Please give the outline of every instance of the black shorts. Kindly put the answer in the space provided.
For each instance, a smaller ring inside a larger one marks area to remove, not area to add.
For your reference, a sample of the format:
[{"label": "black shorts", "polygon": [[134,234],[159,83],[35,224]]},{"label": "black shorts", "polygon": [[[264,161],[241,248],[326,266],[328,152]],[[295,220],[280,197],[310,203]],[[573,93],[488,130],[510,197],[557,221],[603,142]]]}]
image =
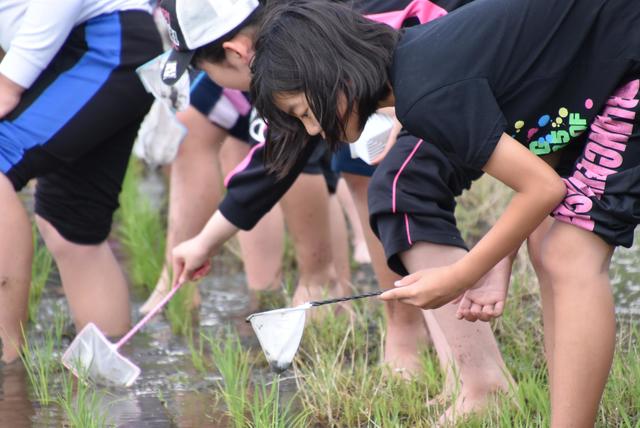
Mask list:
[{"label": "black shorts", "polygon": [[605,108],[596,118],[590,126],[585,146],[575,162],[572,170],[564,180],[567,187],[567,194],[564,200],[553,212],[554,218],[595,233],[610,245],[630,247],[633,242],[635,228],[640,221],[640,77],[632,80],[620,87],[609,99]]},{"label": "black shorts", "polygon": [[153,19],[148,13],[138,11],[122,11],[98,16],[74,28],[56,56],[30,89],[25,92],[17,108],[4,120],[0,121],[0,171],[6,175],[18,192],[31,179],[37,177],[35,212],[50,222],[65,239],[79,244],[96,244],[104,241],[110,232],[113,212],[118,208],[118,198],[133,143],[140,123],[151,106],[153,97],[145,91],[134,69],[160,54],[163,48]]},{"label": "black shorts", "polygon": [[383,244],[389,267],[395,272],[401,275],[409,274],[398,257],[400,252],[408,250],[415,242],[422,241],[468,249],[457,228],[454,214],[456,203],[454,199],[470,186],[471,182],[482,175],[481,171],[469,170],[454,166],[444,154],[435,146],[403,132],[398,138],[396,143],[376,169],[369,186],[368,199],[371,227]]}]

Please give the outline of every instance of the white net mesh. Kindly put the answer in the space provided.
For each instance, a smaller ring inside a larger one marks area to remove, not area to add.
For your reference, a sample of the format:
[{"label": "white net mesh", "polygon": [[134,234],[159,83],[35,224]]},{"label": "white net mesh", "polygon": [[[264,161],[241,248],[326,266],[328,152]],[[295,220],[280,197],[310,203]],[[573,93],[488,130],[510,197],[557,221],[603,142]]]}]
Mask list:
[{"label": "white net mesh", "polygon": [[306,310],[312,306],[309,304],[305,304],[293,308],[281,309],[254,314],[248,318],[257,336],[264,353],[272,369],[277,372],[281,372],[285,370],[290,366],[299,346],[304,329],[305,324]]},{"label": "white net mesh", "polygon": [[82,377],[86,376],[97,383],[120,386],[130,386],[136,379],[140,373],[140,369],[128,359],[118,353],[116,348],[93,323],[88,323],[73,341],[62,357],[63,364],[77,376]]}]

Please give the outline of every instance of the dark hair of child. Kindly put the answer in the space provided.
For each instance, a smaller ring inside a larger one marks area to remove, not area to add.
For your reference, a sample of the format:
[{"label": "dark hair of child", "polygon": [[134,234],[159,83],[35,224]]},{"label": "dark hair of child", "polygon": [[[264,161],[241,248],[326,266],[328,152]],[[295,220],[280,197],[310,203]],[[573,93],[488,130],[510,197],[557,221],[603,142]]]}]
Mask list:
[{"label": "dark hair of child", "polygon": [[367,119],[378,107],[379,102],[390,94],[388,71],[399,34],[389,26],[371,21],[344,4],[324,0],[299,2],[295,1],[277,2],[267,7],[255,41],[255,56],[251,66],[253,74],[251,94],[254,105],[269,125],[265,158],[269,169],[281,176],[292,167],[309,137],[299,120],[281,111],[276,107],[275,98],[278,94],[305,94],[311,110],[324,132],[326,141],[333,150],[338,149],[345,127],[346,119],[355,111],[361,129]]}]

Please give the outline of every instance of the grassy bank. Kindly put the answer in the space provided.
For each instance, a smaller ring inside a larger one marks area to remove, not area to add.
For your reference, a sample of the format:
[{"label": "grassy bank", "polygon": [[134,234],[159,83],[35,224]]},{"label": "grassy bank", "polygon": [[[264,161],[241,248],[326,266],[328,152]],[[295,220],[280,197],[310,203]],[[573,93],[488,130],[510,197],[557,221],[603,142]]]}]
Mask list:
[{"label": "grassy bank", "polygon": [[[294,414],[299,415],[304,426],[331,427],[432,427],[449,404],[445,401],[430,406],[425,403],[439,395],[443,388],[443,377],[435,351],[425,347],[422,357],[423,371],[412,381],[403,380],[381,364],[384,321],[380,304],[374,300],[356,302],[357,316],[353,319],[330,316],[321,323],[308,325],[292,370],[282,375],[295,377],[296,391],[294,396],[278,397],[272,389],[278,378],[268,383],[260,374],[268,372],[260,350],[243,348],[233,339],[206,339],[212,348],[213,359],[207,364],[203,364],[202,346],[198,355],[201,367],[208,366],[218,370],[224,379],[219,388],[220,401],[227,404],[231,426],[279,426],[283,411],[288,419]],[[550,422],[548,386],[542,341],[541,308],[536,279],[525,251],[521,251],[513,270],[510,293],[504,316],[492,323],[503,356],[516,384],[511,393],[495,397],[495,402],[483,413],[457,422],[456,427],[547,427]],[[640,333],[635,322],[625,319],[619,319],[616,356],[597,420],[597,427],[640,427],[638,400],[640,396]],[[504,187],[489,179],[483,179],[460,199],[457,214],[459,224],[469,242],[477,240],[495,220],[508,201],[510,194]],[[257,406],[263,409],[259,421],[254,410]],[[266,411],[273,421],[264,425],[265,416]],[[279,400],[280,406],[274,406],[274,400]]]},{"label": "grassy bank", "polygon": [[[220,385],[219,396],[228,406],[231,426],[282,426],[278,423],[263,425],[256,423],[254,408],[268,409],[273,420],[280,420],[284,411],[289,419],[292,414],[304,416],[304,426],[327,427],[429,427],[435,424],[448,403],[426,405],[427,401],[437,396],[443,389],[443,377],[434,351],[426,348],[422,356],[423,371],[412,381],[405,381],[381,364],[381,341],[384,335],[384,324],[379,303],[363,302],[358,305],[359,314],[353,322],[343,317],[329,317],[321,323],[308,325],[293,368],[282,376],[295,376],[296,392],[294,398],[280,398],[280,407],[274,406],[275,395],[257,395],[257,390],[268,391],[271,385],[261,376],[247,377],[247,373],[265,373],[267,369],[260,350],[243,348],[233,338],[211,342],[218,347],[211,362],[220,372],[224,380]],[[457,427],[548,427],[550,419],[546,370],[542,350],[542,334],[539,317],[539,301],[528,285],[534,281],[526,275],[514,278],[512,294],[505,316],[493,324],[507,365],[517,384],[511,395],[496,396],[495,404],[484,413],[458,422]],[[640,335],[635,324],[620,322],[616,357],[598,417],[597,427],[637,427],[640,423],[637,403],[640,396],[640,353],[638,347]],[[221,349],[232,350],[225,353]]]}]

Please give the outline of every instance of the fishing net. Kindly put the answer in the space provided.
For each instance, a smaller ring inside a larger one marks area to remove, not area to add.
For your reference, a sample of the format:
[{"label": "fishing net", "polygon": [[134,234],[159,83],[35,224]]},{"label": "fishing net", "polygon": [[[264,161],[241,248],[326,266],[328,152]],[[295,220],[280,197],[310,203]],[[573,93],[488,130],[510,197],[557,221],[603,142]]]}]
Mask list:
[{"label": "fishing net", "polygon": [[280,309],[253,314],[247,318],[254,330],[265,355],[272,369],[279,373],[284,371],[290,366],[299,346],[304,329],[306,316],[306,310],[313,306],[310,302],[293,308]]},{"label": "fishing net", "polygon": [[117,345],[110,342],[94,323],[88,323],[73,341],[62,357],[63,364],[79,378],[89,378],[100,384],[129,387],[140,374],[140,368],[119,353]]}]

